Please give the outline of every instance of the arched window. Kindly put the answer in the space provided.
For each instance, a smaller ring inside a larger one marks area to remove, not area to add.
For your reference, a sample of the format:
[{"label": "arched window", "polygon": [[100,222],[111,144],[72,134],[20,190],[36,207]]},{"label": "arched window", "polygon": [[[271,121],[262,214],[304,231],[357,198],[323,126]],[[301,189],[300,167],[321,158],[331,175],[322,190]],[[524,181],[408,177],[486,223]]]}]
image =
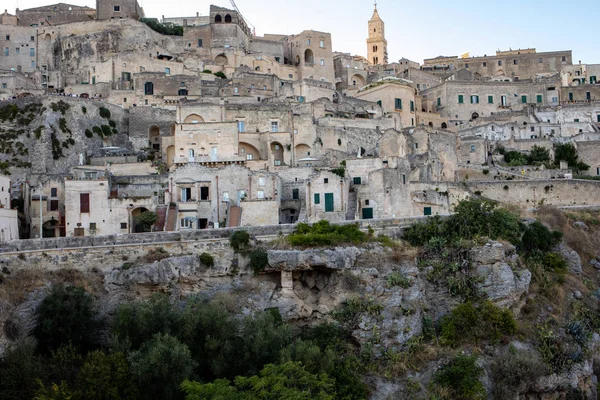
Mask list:
[{"label": "arched window", "polygon": [[314,57],[313,53],[311,49],[307,49],[305,52],[305,63],[310,64],[314,64]]},{"label": "arched window", "polygon": [[222,19],[221,15],[217,14],[215,17],[215,23],[222,23]]},{"label": "arched window", "polygon": [[230,23],[232,22],[232,18],[228,13],[225,17],[224,22],[226,23]]},{"label": "arched window", "polygon": [[373,52],[377,52],[378,48],[375,44],[373,47]]},{"label": "arched window", "polygon": [[442,130],[443,129],[447,129],[447,125],[444,121],[441,125]]}]

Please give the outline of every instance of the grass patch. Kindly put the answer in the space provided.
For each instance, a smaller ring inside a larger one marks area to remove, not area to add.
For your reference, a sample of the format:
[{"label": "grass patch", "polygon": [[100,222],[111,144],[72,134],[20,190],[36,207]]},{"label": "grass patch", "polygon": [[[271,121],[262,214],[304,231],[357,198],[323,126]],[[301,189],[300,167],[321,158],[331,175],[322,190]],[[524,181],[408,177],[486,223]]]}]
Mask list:
[{"label": "grass patch", "polygon": [[356,224],[346,225],[332,225],[327,221],[322,220],[312,225],[299,223],[294,232],[287,237],[288,241],[292,246],[307,247],[330,246],[344,244],[358,244],[362,242],[366,239],[366,234],[360,230]]}]

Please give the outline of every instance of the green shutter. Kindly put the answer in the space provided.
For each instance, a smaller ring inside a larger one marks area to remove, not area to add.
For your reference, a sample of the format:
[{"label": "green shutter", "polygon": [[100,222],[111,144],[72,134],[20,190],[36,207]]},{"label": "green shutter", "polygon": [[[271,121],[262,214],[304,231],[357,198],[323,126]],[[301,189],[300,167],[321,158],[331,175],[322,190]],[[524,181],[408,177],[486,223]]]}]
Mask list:
[{"label": "green shutter", "polygon": [[573,92],[569,93],[569,101],[573,101],[573,93],[571,93]]},{"label": "green shutter", "polygon": [[362,211],[362,219],[373,219],[373,208],[363,208]]},{"label": "green shutter", "polygon": [[380,100],[378,100],[377,103],[381,108],[382,106],[382,101]]},{"label": "green shutter", "polygon": [[600,114],[598,114],[597,117],[597,121],[600,122]]},{"label": "green shutter", "polygon": [[527,102],[527,97],[528,96],[524,95],[521,97],[522,103],[522,104],[526,104]]},{"label": "green shutter", "polygon": [[437,106],[441,106],[441,98],[437,98]]},{"label": "green shutter", "polygon": [[395,101],[395,109],[397,109],[401,110],[402,108],[402,99],[396,98]]},{"label": "green shutter", "polygon": [[494,99],[493,96],[489,95],[491,96],[488,96],[488,102],[489,104],[493,104],[494,103]]},{"label": "green shutter", "polygon": [[536,98],[537,103],[542,103],[542,95],[537,95]]},{"label": "green shutter", "polygon": [[459,104],[463,104],[464,102],[464,95],[458,95],[458,102]]},{"label": "green shutter", "polygon": [[424,215],[427,216],[431,216],[432,214],[432,208],[430,207],[424,207]]},{"label": "green shutter", "polygon": [[314,196],[314,202],[315,206],[316,204],[320,204],[320,195],[319,193],[315,193]]},{"label": "green shutter", "polygon": [[361,177],[354,177],[353,179],[353,183],[356,185],[361,185]]},{"label": "green shutter", "polygon": [[415,111],[414,101],[410,101],[410,111],[413,112]]},{"label": "green shutter", "polygon": [[334,194],[332,193],[325,193],[325,212],[333,212],[334,210]]}]

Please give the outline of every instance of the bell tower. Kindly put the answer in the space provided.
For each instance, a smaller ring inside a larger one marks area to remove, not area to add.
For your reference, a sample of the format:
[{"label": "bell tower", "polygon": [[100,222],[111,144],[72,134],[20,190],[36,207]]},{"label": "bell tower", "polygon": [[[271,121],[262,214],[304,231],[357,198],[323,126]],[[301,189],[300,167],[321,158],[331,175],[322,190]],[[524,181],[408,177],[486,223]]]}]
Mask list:
[{"label": "bell tower", "polygon": [[368,61],[373,65],[388,64],[387,45],[387,41],[385,38],[385,26],[384,22],[379,16],[377,8],[377,4],[375,1],[374,8],[374,12],[372,17],[368,23],[368,28],[369,30],[367,42],[368,53]]}]

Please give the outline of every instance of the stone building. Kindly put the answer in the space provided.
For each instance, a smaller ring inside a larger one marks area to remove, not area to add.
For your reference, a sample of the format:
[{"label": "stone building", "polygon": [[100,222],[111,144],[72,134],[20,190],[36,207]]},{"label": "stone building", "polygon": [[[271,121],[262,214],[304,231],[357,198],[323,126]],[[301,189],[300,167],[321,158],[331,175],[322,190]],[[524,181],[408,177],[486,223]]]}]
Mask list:
[{"label": "stone building", "polygon": [[559,74],[563,66],[572,65],[572,51],[561,51],[537,53],[535,48],[519,50],[497,51],[495,56],[471,57],[463,58],[442,56],[424,60],[423,69],[439,73],[444,73],[449,70],[458,70],[465,68],[485,78],[505,77],[513,81],[531,79],[542,76],[549,76]]},{"label": "stone building", "polygon": [[100,20],[113,19],[128,19],[128,18],[136,20],[145,17],[144,11],[140,6],[137,0],[96,0],[96,19]]},{"label": "stone building", "polygon": [[336,80],[336,90],[339,92],[344,93],[348,91],[356,91],[367,85],[368,73],[367,68],[369,62],[360,56],[352,56],[346,53],[336,53],[334,57],[334,68]]},{"label": "stone building", "polygon": [[36,28],[23,26],[5,25],[0,25],[0,70],[17,71],[15,72],[31,73],[37,71],[38,63],[38,58],[37,43],[38,37]]},{"label": "stone building", "polygon": [[[33,238],[39,238],[40,226],[42,222],[42,231],[43,237],[62,237],[66,236],[65,205],[65,195],[64,184],[65,180],[64,176],[46,176],[47,180],[42,183],[40,192],[40,185],[33,188],[34,195],[31,198],[31,206],[29,210],[29,214],[31,219],[30,226],[30,233]],[[40,216],[40,199],[41,201],[41,219]]]},{"label": "stone building", "polygon": [[0,15],[0,25],[10,25],[14,26],[18,25],[18,17],[14,15],[7,13],[9,12],[5,9],[4,13]]},{"label": "stone building", "polygon": [[163,14],[161,19],[161,23],[165,25],[186,27],[191,26],[197,26],[206,25],[210,23],[210,16],[202,16],[197,11],[195,16],[185,17],[173,17],[165,18]]},{"label": "stone building", "polygon": [[578,155],[580,160],[584,163],[590,166],[589,170],[581,172],[586,175],[587,175],[600,177],[600,143],[599,139],[594,141],[586,141],[576,142],[577,150]]},{"label": "stone building", "polygon": [[288,36],[284,39],[285,57],[289,63],[298,67],[300,79],[305,79],[328,82],[334,85],[335,79],[332,44],[331,36],[329,33],[307,30],[295,35]]},{"label": "stone building", "polygon": [[416,116],[415,89],[410,86],[409,82],[398,78],[384,78],[365,87],[355,94],[355,98],[377,103],[383,108],[385,112],[393,116],[394,121],[397,121],[396,129],[400,129],[416,125]]},{"label": "stone building", "polygon": [[312,223],[322,220],[326,220],[330,222],[338,222],[346,220],[346,214],[348,210],[348,204],[349,182],[346,177],[341,177],[333,172],[322,170],[317,170],[310,176],[306,185],[306,190],[307,208],[306,213],[308,222]]},{"label": "stone building", "polygon": [[377,6],[376,5],[372,16],[368,23],[367,55],[367,59],[372,65],[388,64],[387,41],[385,38],[385,24],[378,14]]},{"label": "stone building", "polygon": [[11,186],[11,179],[7,176],[0,176],[0,242],[15,240],[19,240],[19,233],[18,210],[12,209]]},{"label": "stone building", "polygon": [[90,21],[96,19],[96,10],[90,7],[61,3],[32,8],[22,10],[16,9],[16,15],[19,21],[19,25],[24,26],[52,26],[69,23]]}]

